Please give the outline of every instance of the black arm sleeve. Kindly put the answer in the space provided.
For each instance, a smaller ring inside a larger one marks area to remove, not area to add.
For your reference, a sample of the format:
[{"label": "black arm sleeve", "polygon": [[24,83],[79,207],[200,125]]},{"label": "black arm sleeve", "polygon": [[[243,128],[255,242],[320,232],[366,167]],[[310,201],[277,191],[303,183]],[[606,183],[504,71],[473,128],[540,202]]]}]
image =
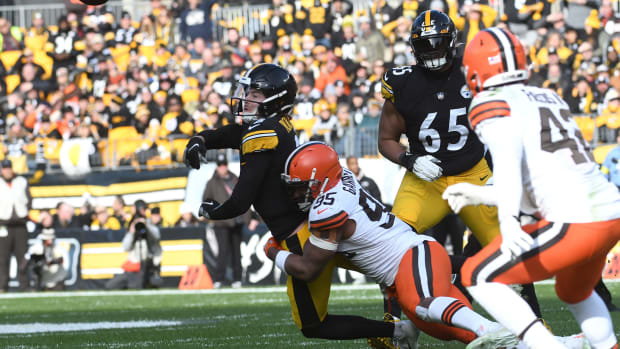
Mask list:
[{"label": "black arm sleeve", "polygon": [[246,154],[245,164],[241,168],[239,179],[229,199],[216,208],[210,215],[210,219],[218,220],[234,218],[245,213],[254,202],[260,188],[261,188],[264,178],[271,166],[271,161],[274,155],[273,151],[262,152]]},{"label": "black arm sleeve", "polygon": [[207,149],[226,149],[228,148],[239,149],[239,147],[241,142],[242,126],[237,124],[231,124],[226,126],[219,128],[215,130],[207,130],[203,131],[198,134],[204,138]]}]

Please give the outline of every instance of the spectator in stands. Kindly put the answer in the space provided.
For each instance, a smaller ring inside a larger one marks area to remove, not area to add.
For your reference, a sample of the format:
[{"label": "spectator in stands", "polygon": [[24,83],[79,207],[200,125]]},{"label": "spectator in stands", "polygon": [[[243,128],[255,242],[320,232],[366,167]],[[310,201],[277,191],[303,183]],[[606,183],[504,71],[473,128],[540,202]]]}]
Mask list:
[{"label": "spectator in stands", "polygon": [[162,251],[160,230],[146,216],[147,204],[142,200],[137,200],[134,204],[134,214],[128,224],[128,229],[122,241],[123,250],[128,252],[127,260],[122,266],[124,273],[116,275],[106,283],[106,288],[111,289],[123,289],[127,288],[134,289],[140,289],[150,287],[158,287],[162,285],[162,280],[160,276]]},{"label": "spectator in stands", "polygon": [[43,229],[46,229],[53,228],[54,219],[49,209],[43,209],[38,212],[40,213],[39,214],[38,221],[36,225],[35,232],[40,233],[41,233]]},{"label": "spectator in stands", "polygon": [[65,202],[59,202],[56,208],[57,212],[54,216],[54,222],[53,226],[56,230],[60,229],[77,228],[81,228],[80,223],[74,216],[74,209],[69,203]]},{"label": "spectator in stands", "polygon": [[185,42],[192,42],[197,37],[202,37],[205,41],[209,42],[213,41],[212,31],[211,12],[212,7],[215,2],[214,0],[188,0],[189,7],[182,12],[180,16],[180,29],[181,39]]},{"label": "spectator in stands", "polygon": [[382,34],[372,27],[370,18],[366,16],[363,16],[358,19],[359,31],[360,34],[356,43],[356,57],[358,62],[364,60],[370,62],[374,62],[378,60],[385,61],[385,49],[384,38]]},{"label": "spectator in stands", "polygon": [[12,26],[10,22],[5,18],[0,18],[0,52],[20,50],[23,48],[23,36],[20,28],[16,26]]},{"label": "spectator in stands", "polygon": [[[325,92],[324,91],[327,85],[332,85],[338,80],[343,82],[347,81],[346,71],[339,61],[341,60],[332,53],[331,51],[328,55],[327,62],[321,67],[319,75],[315,82],[315,88],[321,92]],[[350,92],[349,85],[345,83],[344,92],[347,96]]]},{"label": "spectator in stands", "polygon": [[187,203],[183,202],[179,208],[180,212],[180,217],[174,225],[176,227],[181,227],[181,228],[198,226],[199,222],[197,218],[193,215],[191,207]]},{"label": "spectator in stands", "polygon": [[50,42],[53,46],[53,51],[49,53],[54,60],[53,70],[55,71],[59,67],[70,67],[75,64],[77,53],[74,45],[77,40],[78,33],[72,30],[66,16],[61,16],[58,21],[58,32],[54,35],[50,36]]},{"label": "spectator in stands", "polygon": [[[241,287],[242,276],[241,255],[240,247],[243,227],[249,224],[249,230],[253,231],[258,224],[258,221],[251,219],[251,213],[248,211],[242,215],[228,220],[216,220],[212,222],[218,243],[218,253],[215,272],[213,276],[214,282],[214,288],[220,288],[226,281],[226,270],[229,264],[231,258],[232,272],[233,270],[231,287],[236,288]],[[207,199],[212,199],[218,202],[226,202],[231,195],[233,189],[239,178],[228,169],[228,163],[225,154],[219,153],[216,159],[216,168],[211,178],[207,183],[203,196],[203,202]]]},{"label": "spectator in stands", "polygon": [[125,203],[123,197],[120,195],[115,195],[112,205],[113,215],[119,222],[122,226],[126,227],[126,224],[132,216],[125,210]]},{"label": "spectator in stands", "polygon": [[170,17],[170,13],[168,9],[162,6],[156,16],[156,39],[166,47],[170,48],[174,45],[178,44],[177,39],[175,36],[176,29],[175,28],[175,23]]},{"label": "spectator in stands", "polygon": [[163,218],[161,214],[161,210],[159,206],[155,206],[150,209],[150,213],[151,213],[150,217],[151,221],[152,224],[158,227],[163,227],[165,226]]},{"label": "spectator in stands", "polygon": [[68,272],[63,263],[67,251],[56,243],[56,238],[54,228],[45,228],[37,237],[36,242],[30,246],[26,255],[30,276],[34,284],[34,290],[52,290],[57,291],[65,289],[64,280],[67,278]]},{"label": "spectator in stands", "polygon": [[365,190],[373,197],[377,199],[382,202],[381,192],[375,181],[369,177],[364,174],[359,165],[357,157],[353,156],[348,156],[346,159],[347,168],[353,172],[357,179]]},{"label": "spectator in stands", "polygon": [[26,222],[28,218],[28,213],[31,208],[32,202],[28,181],[23,176],[17,176],[13,170],[11,160],[4,159],[0,163],[0,196],[3,198],[0,202],[0,292],[6,292],[8,289],[9,275],[9,265],[11,253],[15,256],[17,263],[18,278],[20,291],[26,290],[29,286],[27,272],[27,262],[25,258],[27,247],[28,236],[26,228]]},{"label": "spectator in stands", "polygon": [[612,142],[618,136],[618,128],[620,128],[620,94],[614,89],[610,89],[605,96],[606,106],[599,117],[596,118],[596,125],[599,129],[599,137],[602,142]]},{"label": "spectator in stands", "polygon": [[607,155],[605,159],[602,164],[601,170],[605,174],[609,181],[613,183],[620,189],[620,133],[616,140],[618,146],[614,147]]},{"label": "spectator in stands", "polygon": [[579,76],[576,82],[572,88],[564,94],[564,98],[570,107],[570,111],[574,114],[586,114],[590,113],[590,106],[592,99],[592,91],[587,79],[583,76]]},{"label": "spectator in stands", "polygon": [[319,118],[315,123],[312,129],[312,135],[310,140],[315,141],[321,141],[333,146],[334,143],[337,137],[336,133],[339,126],[338,123],[338,119],[333,115],[327,102],[323,98],[315,104],[315,114],[318,114]]},{"label": "spectator in stands", "polygon": [[120,230],[122,226],[118,219],[114,216],[110,216],[110,215],[106,207],[102,205],[95,206],[95,218],[90,225],[90,230]]}]

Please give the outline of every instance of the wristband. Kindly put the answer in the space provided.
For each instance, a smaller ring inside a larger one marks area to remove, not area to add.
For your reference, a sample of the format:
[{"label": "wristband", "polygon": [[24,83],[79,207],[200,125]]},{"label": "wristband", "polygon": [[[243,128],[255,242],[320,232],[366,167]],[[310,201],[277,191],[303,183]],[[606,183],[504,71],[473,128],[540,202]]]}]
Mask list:
[{"label": "wristband", "polygon": [[275,261],[276,266],[286,274],[287,273],[285,269],[285,262],[289,255],[293,254],[292,253],[288,251],[280,250],[276,256]]}]

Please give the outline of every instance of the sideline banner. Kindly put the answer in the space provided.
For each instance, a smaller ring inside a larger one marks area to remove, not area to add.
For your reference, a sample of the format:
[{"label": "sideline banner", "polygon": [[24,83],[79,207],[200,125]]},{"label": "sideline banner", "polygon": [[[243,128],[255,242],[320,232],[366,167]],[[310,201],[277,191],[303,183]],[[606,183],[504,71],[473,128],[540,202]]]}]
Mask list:
[{"label": "sideline banner", "polygon": [[[68,290],[85,289],[103,289],[106,282],[116,274],[122,273],[121,265],[125,262],[127,253],[123,251],[121,243],[125,230],[102,230],[98,231],[64,230],[57,229],[56,234],[56,242],[64,249],[63,264],[69,272],[64,284]],[[176,288],[188,267],[194,265],[205,264],[209,273],[214,274],[218,252],[217,243],[212,229],[208,224],[195,227],[183,228],[160,228],[162,251],[163,249],[161,273],[166,288]],[[242,280],[244,285],[282,285],[286,283],[286,277],[265,255],[263,249],[265,243],[271,234],[262,223],[254,232],[244,231],[241,246]],[[360,273],[339,268],[334,274],[334,283],[366,283],[367,279]],[[10,287],[17,288],[17,266],[14,256],[11,261],[10,274]],[[34,235],[30,240],[31,245],[37,240]],[[232,273],[230,266],[227,275]]]}]

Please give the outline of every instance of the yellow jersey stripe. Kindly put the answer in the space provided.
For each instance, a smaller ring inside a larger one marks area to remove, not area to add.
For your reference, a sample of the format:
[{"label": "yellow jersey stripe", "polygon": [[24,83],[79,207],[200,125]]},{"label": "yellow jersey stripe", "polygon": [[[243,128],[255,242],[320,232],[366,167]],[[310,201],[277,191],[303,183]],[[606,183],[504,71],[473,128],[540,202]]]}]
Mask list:
[{"label": "yellow jersey stripe", "polygon": [[275,133],[275,131],[273,130],[257,130],[259,131],[250,132],[243,136],[242,141],[244,141],[248,138],[253,136],[262,134]]},{"label": "yellow jersey stripe", "polygon": [[246,154],[258,151],[267,150],[271,150],[276,148],[278,144],[278,138],[274,133],[273,136],[260,136],[253,138],[248,139],[242,143],[242,154]]}]

